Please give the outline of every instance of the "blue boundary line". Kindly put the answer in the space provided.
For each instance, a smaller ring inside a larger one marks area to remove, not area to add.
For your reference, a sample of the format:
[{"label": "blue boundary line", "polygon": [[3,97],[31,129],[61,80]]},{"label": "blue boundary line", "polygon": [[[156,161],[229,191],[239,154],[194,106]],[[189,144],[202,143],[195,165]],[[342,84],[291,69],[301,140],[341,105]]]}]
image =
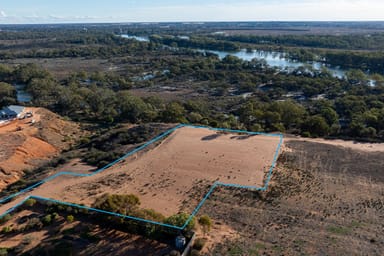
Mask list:
[{"label": "blue boundary line", "polygon": [[243,133],[251,135],[260,135],[272,137],[279,137],[280,139],[274,155],[272,163],[265,179],[264,185],[263,187],[251,186],[247,186],[236,184],[232,184],[217,182],[213,184],[208,192],[193,211],[185,223],[181,226],[176,226],[126,215],[116,213],[80,205],[43,197],[31,195],[26,197],[21,202],[9,209],[4,213],[0,215],[0,219],[12,212],[22,205],[29,199],[33,198],[33,199],[45,201],[87,210],[132,220],[161,226],[178,230],[184,230],[196,215],[209,197],[218,186],[239,188],[260,191],[266,191],[272,176],[283,141],[283,134],[274,134],[259,132],[253,132],[242,130],[236,130],[221,128],[214,128],[206,126],[197,126],[186,124],[181,124],[168,130],[151,140],[138,147],[121,157],[105,166],[90,174],[84,174],[72,172],[60,172],[41,181],[16,193],[1,199],[0,200],[0,205],[20,195],[30,191],[39,186],[60,176],[65,175],[80,177],[87,177],[92,176],[104,171],[109,168],[124,160],[128,157],[141,150],[158,141],[172,133],[176,130],[183,127],[198,128],[211,129],[209,130],[237,133]]}]

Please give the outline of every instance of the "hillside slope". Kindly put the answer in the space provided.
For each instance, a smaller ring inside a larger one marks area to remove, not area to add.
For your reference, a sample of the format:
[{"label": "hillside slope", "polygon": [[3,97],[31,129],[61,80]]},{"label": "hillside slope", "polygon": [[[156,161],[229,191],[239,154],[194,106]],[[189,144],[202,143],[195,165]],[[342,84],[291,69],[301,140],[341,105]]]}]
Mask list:
[{"label": "hillside slope", "polygon": [[63,150],[67,148],[80,136],[81,132],[78,124],[64,120],[59,116],[43,108],[26,108],[24,112],[33,112],[33,117],[13,121],[0,127],[0,190],[12,183],[20,179],[24,171],[33,169],[39,166]]}]

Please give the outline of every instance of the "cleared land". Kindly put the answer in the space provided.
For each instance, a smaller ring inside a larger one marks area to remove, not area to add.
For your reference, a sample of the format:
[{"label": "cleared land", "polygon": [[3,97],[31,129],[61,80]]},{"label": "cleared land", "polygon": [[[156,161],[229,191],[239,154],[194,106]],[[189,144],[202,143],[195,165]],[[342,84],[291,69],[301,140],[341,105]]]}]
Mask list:
[{"label": "cleared land", "polygon": [[81,134],[79,125],[62,119],[58,116],[47,110],[40,108],[26,108],[24,112],[32,112],[33,116],[29,118],[19,120],[15,120],[5,124],[0,124],[0,190],[12,183],[18,180],[22,177],[24,171],[31,170],[48,161],[52,157],[57,155],[60,151],[69,147]]},{"label": "cleared land", "polygon": [[[94,176],[81,178],[77,177],[61,176],[35,189],[31,194],[90,206],[96,198],[105,193],[118,194],[137,194],[141,201],[141,207],[153,209],[165,215],[175,214],[182,210],[190,212],[208,191],[211,185],[216,181],[228,183],[263,187],[263,178],[270,167],[279,141],[279,137],[269,137],[261,135],[256,136],[221,133],[207,129],[183,127],[177,130],[156,147],[148,151],[140,153],[105,171]],[[0,208],[2,212],[19,201],[27,195],[20,198]]]}]

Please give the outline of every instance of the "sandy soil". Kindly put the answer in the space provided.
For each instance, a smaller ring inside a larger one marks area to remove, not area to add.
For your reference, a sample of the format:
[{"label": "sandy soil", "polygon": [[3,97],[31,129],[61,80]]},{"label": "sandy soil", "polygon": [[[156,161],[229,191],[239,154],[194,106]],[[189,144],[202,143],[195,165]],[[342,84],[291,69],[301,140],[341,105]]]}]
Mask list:
[{"label": "sandy soil", "polygon": [[[135,156],[95,176],[82,178],[63,176],[41,186],[31,193],[35,195],[88,205],[92,205],[95,199],[105,193],[125,194],[132,193],[138,195],[141,200],[141,207],[153,209],[165,215],[175,214],[181,210],[190,211],[195,207],[216,180],[227,183],[257,186],[262,186],[264,176],[270,166],[279,141],[278,137],[236,135],[232,134],[222,134],[206,129],[199,129],[185,127],[177,130],[157,147],[139,156]],[[0,210],[3,211],[11,206],[3,205]],[[15,204],[18,200],[10,203]]]},{"label": "sandy soil", "polygon": [[23,174],[23,171],[36,168],[63,149],[68,147],[73,141],[76,136],[80,133],[78,125],[61,119],[56,115],[46,110],[39,108],[25,108],[24,113],[29,112],[33,112],[33,117],[12,121],[6,124],[0,126],[0,190],[12,183],[20,179]]},{"label": "sandy soil", "polygon": [[231,227],[227,225],[222,222],[217,222],[215,221],[212,226],[211,230],[207,233],[204,233],[200,225],[196,225],[197,227],[195,231],[196,235],[196,238],[201,238],[206,239],[206,243],[201,251],[201,255],[212,255],[212,252],[215,246],[216,245],[223,241],[230,240],[235,240],[239,238],[239,232],[238,232]]},{"label": "sandy soil", "polygon": [[[41,250],[50,252],[50,255],[55,255],[61,250],[55,249],[60,244],[67,243],[67,247],[71,247],[71,252],[75,255],[92,255],[96,256],[113,255],[156,255],[160,256],[170,252],[173,248],[166,243],[153,240],[137,235],[101,226],[96,225],[84,219],[80,220],[76,220],[72,223],[65,221],[66,215],[61,215],[49,225],[39,228],[34,228],[25,232],[23,230],[31,218],[41,218],[47,215],[42,209],[37,209],[33,210],[23,210],[15,214],[10,220],[3,224],[0,224],[0,231],[5,227],[10,227],[13,231],[9,233],[0,233],[0,248],[13,248],[14,252],[9,255],[20,255],[24,253],[31,255],[41,255]],[[93,239],[88,239],[83,235],[88,233]]]}]

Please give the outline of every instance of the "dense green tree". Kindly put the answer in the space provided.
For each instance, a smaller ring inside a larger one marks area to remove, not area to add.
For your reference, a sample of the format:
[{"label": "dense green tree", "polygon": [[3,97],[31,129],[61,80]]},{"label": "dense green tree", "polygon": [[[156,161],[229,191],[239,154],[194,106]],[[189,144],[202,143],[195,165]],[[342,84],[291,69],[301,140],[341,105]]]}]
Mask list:
[{"label": "dense green tree", "polygon": [[5,106],[12,104],[15,104],[17,101],[16,96],[16,92],[15,87],[7,83],[1,82],[0,83],[0,109]]},{"label": "dense green tree", "polygon": [[316,137],[320,137],[328,135],[330,131],[330,128],[326,121],[323,117],[319,115],[314,115],[316,116],[311,116],[304,121],[303,126],[302,124],[303,131],[308,132],[309,132],[311,136]]},{"label": "dense green tree", "polygon": [[185,112],[186,112],[183,106],[177,102],[172,102],[167,104],[165,109],[162,113],[161,115],[161,119],[166,122],[173,122],[186,123],[187,121],[185,118]]}]

